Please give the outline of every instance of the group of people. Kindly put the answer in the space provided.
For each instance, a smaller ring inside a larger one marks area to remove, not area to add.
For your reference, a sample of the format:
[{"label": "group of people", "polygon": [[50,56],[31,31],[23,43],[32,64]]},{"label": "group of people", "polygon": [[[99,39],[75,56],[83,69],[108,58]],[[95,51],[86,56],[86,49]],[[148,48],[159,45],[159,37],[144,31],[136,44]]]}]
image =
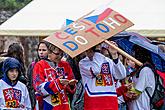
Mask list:
[{"label": "group of people", "polygon": [[[23,55],[23,48],[18,49],[18,43],[15,43],[10,46],[7,53],[7,59],[3,61],[1,72],[3,73],[3,77],[0,80],[0,108],[17,108],[31,110],[71,110],[72,108],[71,104],[76,90],[78,90],[77,83],[80,79],[79,80],[78,74],[82,79],[83,87],[85,91],[84,94],[84,105],[83,110],[116,110],[120,109],[137,110],[150,110],[150,99],[145,91],[147,89],[152,97],[155,86],[155,82],[154,74],[151,68],[147,67],[144,67],[139,70],[137,65],[129,59],[126,67],[120,59],[119,54],[115,49],[110,46],[100,45],[93,47],[80,55],[75,59],[71,59],[70,57],[66,57],[66,54],[60,49],[54,45],[45,41],[41,41],[38,45],[37,51],[38,55],[36,60],[32,62],[26,70],[24,66]],[[143,63],[147,63],[153,66],[150,56],[147,51],[148,50],[143,49],[136,45],[135,48],[135,53],[134,57]],[[9,54],[10,49],[13,45],[17,48],[14,53],[13,55]],[[135,74],[128,78],[125,78],[132,73],[136,73],[137,70],[139,75]],[[120,101],[121,96],[124,100],[129,99],[129,102]],[[121,106],[124,102],[127,107]],[[112,42],[113,44],[117,46],[116,42]],[[131,83],[126,83],[129,79]],[[21,53],[17,52],[21,50]],[[124,85],[122,82],[124,79]]]}]

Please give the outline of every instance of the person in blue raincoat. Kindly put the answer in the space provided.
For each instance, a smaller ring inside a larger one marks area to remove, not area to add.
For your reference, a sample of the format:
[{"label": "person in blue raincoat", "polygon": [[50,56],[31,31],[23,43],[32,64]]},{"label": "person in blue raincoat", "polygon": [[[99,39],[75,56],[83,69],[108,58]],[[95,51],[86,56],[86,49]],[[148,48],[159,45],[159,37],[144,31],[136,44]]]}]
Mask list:
[{"label": "person in blue raincoat", "polygon": [[4,61],[2,69],[3,71],[4,76],[0,81],[0,88],[1,86],[0,93],[0,108],[4,109],[5,108],[18,108],[22,110],[26,109],[27,110],[31,110],[31,104],[29,96],[28,90],[25,84],[24,84],[18,80],[21,74],[21,69],[20,71],[21,66],[18,60],[14,58],[9,58]]}]

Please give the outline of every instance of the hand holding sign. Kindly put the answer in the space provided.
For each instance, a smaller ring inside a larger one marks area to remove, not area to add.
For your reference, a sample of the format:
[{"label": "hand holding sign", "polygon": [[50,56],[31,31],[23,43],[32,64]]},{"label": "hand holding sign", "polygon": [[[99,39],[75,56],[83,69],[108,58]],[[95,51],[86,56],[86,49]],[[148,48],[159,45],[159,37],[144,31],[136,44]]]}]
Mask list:
[{"label": "hand holding sign", "polygon": [[112,45],[115,45],[113,46],[109,45],[108,49],[111,54],[111,55],[113,59],[117,59],[118,57],[117,51],[114,47],[114,46],[118,47],[116,43],[112,41],[110,41]]}]

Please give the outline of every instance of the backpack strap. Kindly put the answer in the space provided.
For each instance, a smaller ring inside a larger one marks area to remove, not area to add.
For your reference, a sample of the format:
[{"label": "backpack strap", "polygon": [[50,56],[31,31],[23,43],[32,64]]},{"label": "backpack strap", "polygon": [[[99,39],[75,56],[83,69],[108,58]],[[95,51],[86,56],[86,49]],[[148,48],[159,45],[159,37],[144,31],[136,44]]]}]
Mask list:
[{"label": "backpack strap", "polygon": [[81,89],[79,96],[77,98],[74,103],[75,104],[79,103],[80,100],[81,102],[83,91],[84,91],[84,87],[82,83],[82,80],[79,81],[80,85],[79,85]]},{"label": "backpack strap", "polygon": [[[152,98],[147,89],[146,87],[145,90],[150,99]],[[155,86],[155,88],[156,88],[156,87]]]},{"label": "backpack strap", "polygon": [[[157,86],[162,86],[163,87],[161,83],[160,82],[159,76],[156,72],[154,68],[153,69],[151,65],[146,65],[146,67],[148,67],[153,71],[155,79],[155,89],[159,87]],[[149,94],[149,93],[146,87],[145,90],[150,99],[153,97]],[[153,94],[154,96],[154,93]]]}]

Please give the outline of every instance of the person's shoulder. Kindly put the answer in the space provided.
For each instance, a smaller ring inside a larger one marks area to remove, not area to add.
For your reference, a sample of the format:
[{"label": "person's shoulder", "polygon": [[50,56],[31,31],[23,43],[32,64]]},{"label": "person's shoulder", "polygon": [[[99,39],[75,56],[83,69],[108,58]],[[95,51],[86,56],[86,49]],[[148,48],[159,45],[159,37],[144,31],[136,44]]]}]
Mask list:
[{"label": "person's shoulder", "polygon": [[86,62],[90,61],[89,60],[89,58],[87,57],[84,58],[79,61],[79,64]]},{"label": "person's shoulder", "polygon": [[62,60],[58,63],[65,64],[70,64],[66,61],[64,61]]},{"label": "person's shoulder", "polygon": [[98,52],[96,52],[94,56],[96,58],[93,58],[99,60],[99,62],[103,62],[108,61],[108,63],[110,59],[111,61],[111,59]]},{"label": "person's shoulder", "polygon": [[22,87],[26,87],[26,85],[20,81],[19,81],[16,83]]},{"label": "person's shoulder", "polygon": [[140,70],[146,71],[150,71],[151,70],[152,71],[151,67],[145,66]]},{"label": "person's shoulder", "polygon": [[37,62],[36,61],[35,65],[42,65],[48,62],[44,61],[46,60],[41,60]]},{"label": "person's shoulder", "polygon": [[60,61],[58,65],[61,66],[70,66],[69,62],[65,61]]},{"label": "person's shoulder", "polygon": [[34,65],[38,62],[33,61],[28,65],[28,69],[34,67]]},{"label": "person's shoulder", "polygon": [[105,57],[102,53],[96,52],[95,52],[94,56],[98,57],[102,57],[105,58]]},{"label": "person's shoulder", "polygon": [[15,86],[17,89],[23,91],[23,93],[27,93],[28,91],[28,90],[27,86],[23,83],[19,81],[18,81],[16,85]]},{"label": "person's shoulder", "polygon": [[0,78],[0,83],[1,91],[3,87],[4,88],[5,86],[5,88],[9,86],[6,82],[1,79]]},{"label": "person's shoulder", "polygon": [[1,80],[0,78],[0,85],[3,81],[2,78]]},{"label": "person's shoulder", "polygon": [[96,51],[94,57],[97,59],[104,60],[109,58],[105,56],[101,53],[97,52]]},{"label": "person's shoulder", "polygon": [[45,63],[47,61],[43,59],[37,62],[35,63]]},{"label": "person's shoulder", "polygon": [[140,72],[143,74],[143,73],[148,74],[153,74],[154,73],[150,67],[149,67],[146,66],[142,68]]}]

